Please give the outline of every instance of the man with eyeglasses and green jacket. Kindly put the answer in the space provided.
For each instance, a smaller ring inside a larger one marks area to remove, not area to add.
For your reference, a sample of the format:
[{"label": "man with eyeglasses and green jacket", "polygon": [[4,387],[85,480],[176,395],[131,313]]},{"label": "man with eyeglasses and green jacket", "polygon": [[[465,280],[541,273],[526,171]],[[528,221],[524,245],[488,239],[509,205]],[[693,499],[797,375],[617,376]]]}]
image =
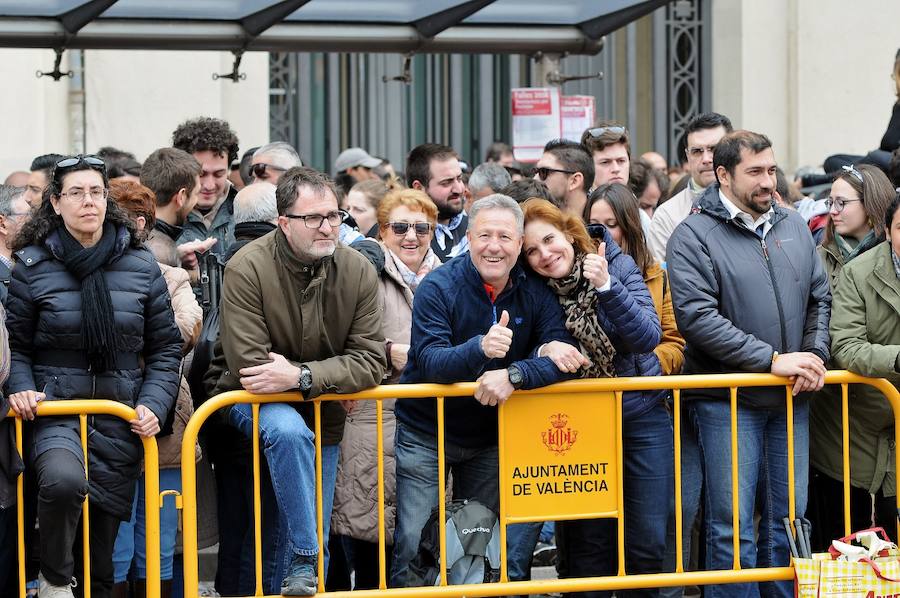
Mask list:
[{"label": "man with eyeglasses and green jacket", "polygon": [[[212,394],[238,389],[260,394],[300,391],[297,403],[267,403],[260,407],[259,427],[281,521],[287,521],[287,534],[292,550],[290,565],[280,588],[283,595],[315,595],[319,554],[316,532],[316,463],[312,406],[302,401],[328,393],[353,393],[380,383],[386,367],[376,273],[365,257],[337,241],[343,214],[339,211],[334,184],[328,177],[310,168],[294,167],[281,175],[276,191],[278,228],[242,248],[226,265],[221,309],[220,346],[227,364]],[[339,450],[346,408],[334,401],[322,404],[322,473],[324,538],[327,542]],[[249,404],[238,404],[228,409],[227,420],[249,437],[253,432],[253,419]]]}]

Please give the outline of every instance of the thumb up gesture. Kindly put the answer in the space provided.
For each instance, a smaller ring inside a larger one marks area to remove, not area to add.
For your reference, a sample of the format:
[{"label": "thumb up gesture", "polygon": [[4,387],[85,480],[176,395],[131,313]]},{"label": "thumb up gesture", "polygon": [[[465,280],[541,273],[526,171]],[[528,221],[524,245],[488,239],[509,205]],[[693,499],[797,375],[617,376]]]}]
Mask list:
[{"label": "thumb up gesture", "polygon": [[513,334],[512,330],[507,327],[510,318],[508,311],[504,310],[496,324],[492,325],[488,332],[482,337],[481,346],[483,353],[490,359],[505,357],[511,345]]},{"label": "thumb up gesture", "polygon": [[601,242],[596,253],[588,254],[585,258],[583,264],[583,276],[590,282],[594,288],[598,289],[604,286],[609,280],[608,263],[605,257],[606,243]]}]

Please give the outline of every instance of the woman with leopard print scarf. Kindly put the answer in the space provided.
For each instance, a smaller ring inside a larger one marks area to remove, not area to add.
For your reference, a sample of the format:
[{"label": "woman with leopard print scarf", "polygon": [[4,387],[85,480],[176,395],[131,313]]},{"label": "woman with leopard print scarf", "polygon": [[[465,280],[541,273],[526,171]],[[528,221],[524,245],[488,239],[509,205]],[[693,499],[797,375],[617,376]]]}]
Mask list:
[{"label": "woman with leopard print scarf", "polygon": [[[622,251],[603,227],[598,227],[600,247],[593,242],[581,218],[563,212],[548,201],[533,199],[523,204],[525,223],[523,255],[527,263],[556,293],[567,317],[566,327],[580,343],[590,365],[582,365],[583,377],[636,376],[661,376],[660,362],[653,352],[661,340],[661,328],[653,301],[640,271],[632,258]],[[661,391],[624,392],[623,409],[625,523],[625,565],[629,574],[661,572],[666,544],[666,530],[669,517],[668,501],[658,499],[672,492],[674,453],[672,427],[664,402],[665,393]],[[617,574],[617,549],[615,520],[560,521],[557,525],[557,545],[560,552],[560,577],[587,577]],[[557,346],[549,346],[542,349],[563,370],[573,358],[570,354],[557,361]],[[658,595],[658,590],[633,590],[629,594]]]}]

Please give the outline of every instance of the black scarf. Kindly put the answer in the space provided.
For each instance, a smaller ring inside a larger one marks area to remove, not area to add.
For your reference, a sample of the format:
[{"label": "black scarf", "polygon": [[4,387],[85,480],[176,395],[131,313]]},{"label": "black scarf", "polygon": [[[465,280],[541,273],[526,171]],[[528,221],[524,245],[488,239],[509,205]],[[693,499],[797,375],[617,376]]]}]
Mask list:
[{"label": "black scarf", "polygon": [[269,222],[257,221],[247,221],[235,225],[234,230],[235,239],[240,240],[254,240],[261,237],[275,229],[276,225]]},{"label": "black scarf", "polygon": [[157,219],[155,223],[154,228],[167,236],[174,241],[177,241],[183,231],[183,227],[172,225],[159,219]]},{"label": "black scarf", "polygon": [[117,230],[113,224],[108,222],[103,224],[103,235],[93,247],[84,247],[68,231],[65,226],[60,226],[58,232],[63,251],[62,260],[67,270],[81,282],[81,348],[86,351],[91,371],[98,373],[116,368],[116,355],[118,346],[112,300],[104,277],[103,268],[110,260],[115,250]]}]

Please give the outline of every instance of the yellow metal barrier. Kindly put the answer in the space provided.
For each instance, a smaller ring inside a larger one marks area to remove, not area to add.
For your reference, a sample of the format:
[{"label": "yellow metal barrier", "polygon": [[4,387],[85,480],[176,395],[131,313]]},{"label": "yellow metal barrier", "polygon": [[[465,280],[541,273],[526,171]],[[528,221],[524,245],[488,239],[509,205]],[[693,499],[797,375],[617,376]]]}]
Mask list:
[{"label": "yellow metal barrier", "polygon": [[[506,514],[507,490],[502,473],[500,483],[501,579],[499,583],[457,586],[448,586],[442,574],[440,586],[425,588],[386,588],[384,520],[384,473],[382,437],[382,400],[395,398],[411,399],[436,397],[438,470],[439,480],[447,480],[444,453],[444,400],[449,398],[474,395],[475,383],[438,385],[430,384],[382,386],[351,395],[326,395],[314,401],[316,446],[317,524],[320,554],[322,555],[321,402],[335,400],[377,400],[378,496],[379,520],[379,590],[327,593],[334,598],[437,596],[442,597],[518,595],[597,590],[619,590],[658,587],[793,580],[793,567],[742,569],[740,565],[737,416],[737,388],[772,386],[783,386],[786,390],[788,448],[789,515],[792,522],[795,518],[792,384],[787,379],[768,374],[724,374],[711,375],[577,380],[529,391],[517,391],[510,401],[499,408],[500,472],[504,471],[509,457],[502,448],[509,430],[504,429],[504,411],[520,397],[568,396],[572,398],[610,396],[615,397],[616,475],[617,507],[614,511],[584,514],[580,517],[617,517],[619,526],[618,554],[619,568],[616,576],[570,579],[509,582],[506,569],[506,525],[513,522],[577,518],[567,513],[543,514],[533,517],[511,517]],[[673,390],[676,571],[671,573],[626,575],[622,509],[622,478],[621,404],[623,391]],[[682,565],[681,427],[682,391],[692,389],[728,389],[731,408],[731,427],[734,563],[732,570],[697,571],[685,572]],[[202,424],[218,409],[239,403],[251,403],[254,425],[252,442],[254,461],[253,481],[255,513],[256,596],[262,595],[259,453],[259,404],[300,401],[299,393],[256,395],[234,390],[210,399],[195,412],[184,432],[182,454],[191,454]],[[895,442],[900,442],[900,393],[888,380],[867,378],[844,371],[830,371],[826,377],[826,384],[841,384],[842,404],[845,531],[850,534],[849,415],[847,390],[849,384],[866,384],[879,390],[892,405],[895,423]],[[182,460],[184,533],[184,567],[185,597],[198,597],[198,578],[196,465],[191,458]],[[439,483],[439,521],[445,521],[446,488]],[[440,539],[441,562],[445,562],[446,536],[441,524]],[[319,559],[319,593],[324,592],[323,559]],[[900,451],[896,452],[895,468],[900,472]]]},{"label": "yellow metal barrier", "polygon": [[[160,598],[160,511],[158,454],[156,438],[143,438],[146,505],[146,563],[147,569],[146,598]],[[89,415],[110,415],[127,421],[138,418],[135,410],[115,401],[103,400],[64,400],[38,403],[37,418],[60,416],[79,416],[82,449],[85,465],[85,475],[88,476],[88,450],[87,419]],[[24,541],[24,496],[23,483],[24,475],[20,474],[17,479],[17,530],[19,597],[26,598],[25,563],[27,559]],[[91,597],[90,583],[89,496],[85,496],[83,507],[82,524],[84,571],[82,583],[84,598]],[[23,456],[23,434],[22,419],[15,418],[16,446],[19,454]],[[11,410],[7,417],[16,417]]]}]

